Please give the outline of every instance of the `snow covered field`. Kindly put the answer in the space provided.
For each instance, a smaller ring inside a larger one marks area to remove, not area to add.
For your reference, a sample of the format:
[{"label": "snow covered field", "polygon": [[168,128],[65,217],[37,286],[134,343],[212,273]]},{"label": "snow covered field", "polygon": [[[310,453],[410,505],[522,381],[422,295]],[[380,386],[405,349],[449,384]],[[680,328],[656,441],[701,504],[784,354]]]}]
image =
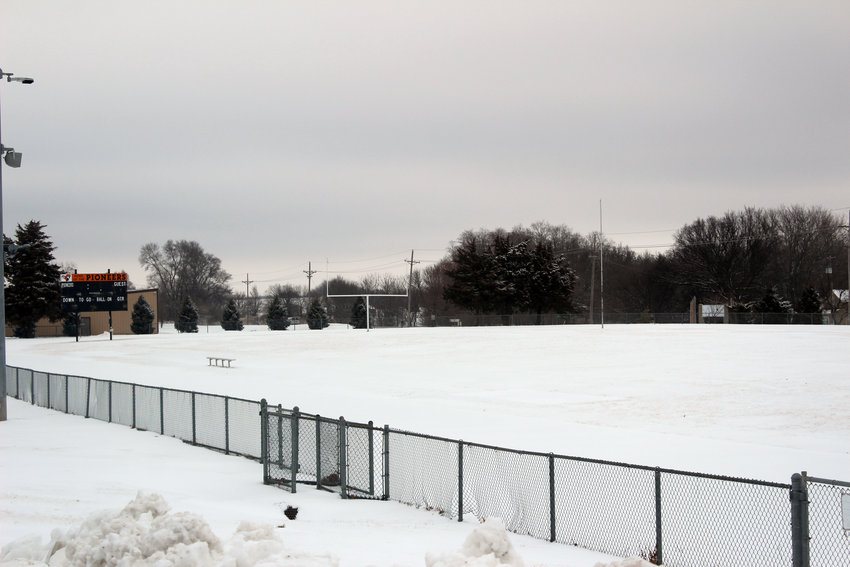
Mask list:
[{"label": "snow covered field", "polygon": [[[304,328],[274,333],[257,326],[238,333],[202,328],[198,335],[178,335],[167,329],[157,336],[71,339],[8,340],[8,364],[40,370],[260,399],[309,412],[453,438],[508,447],[783,482],[802,469],[822,478],[850,479],[850,391],[845,384],[850,353],[850,327],[633,325],[597,327],[586,326],[353,330],[335,326],[320,332]],[[2,545],[30,532],[46,537],[52,527],[72,527],[94,509],[121,509],[140,490],[162,494],[173,507],[202,515],[223,539],[243,520],[287,524],[281,532],[287,551],[316,555],[330,553],[344,565],[422,565],[425,554],[457,550],[473,527],[392,503],[341,502],[334,496],[304,489],[294,496],[260,484],[261,470],[256,463],[187,446],[175,440],[35,408],[11,399],[2,437]],[[605,556],[510,535],[521,557],[531,565],[592,565]],[[232,369],[207,367],[206,355],[235,357]],[[287,501],[303,510],[296,521],[285,520],[279,507]]]}]

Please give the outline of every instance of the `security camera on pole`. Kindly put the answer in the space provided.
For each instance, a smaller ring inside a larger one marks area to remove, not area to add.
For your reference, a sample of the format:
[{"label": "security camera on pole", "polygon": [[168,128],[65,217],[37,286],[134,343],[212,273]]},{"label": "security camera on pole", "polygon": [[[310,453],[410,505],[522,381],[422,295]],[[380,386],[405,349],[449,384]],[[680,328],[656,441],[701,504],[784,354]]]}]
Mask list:
[{"label": "security camera on pole", "polygon": [[[2,262],[0,262],[0,328],[3,334],[2,340],[0,340],[0,421],[5,421],[7,417],[7,411],[6,396],[7,392],[6,383],[5,329],[6,325],[5,314],[5,275],[4,271],[6,250],[4,245]],[[21,167],[22,154],[14,151],[12,147],[7,147],[2,144],[2,135],[0,135],[0,155],[8,166],[14,168]],[[5,77],[7,82],[18,82],[24,84],[32,84],[35,80],[25,77],[16,77],[11,73],[7,73],[0,69],[0,81]],[[2,204],[2,166],[0,166],[0,234],[3,234],[2,217],[3,213]]]}]

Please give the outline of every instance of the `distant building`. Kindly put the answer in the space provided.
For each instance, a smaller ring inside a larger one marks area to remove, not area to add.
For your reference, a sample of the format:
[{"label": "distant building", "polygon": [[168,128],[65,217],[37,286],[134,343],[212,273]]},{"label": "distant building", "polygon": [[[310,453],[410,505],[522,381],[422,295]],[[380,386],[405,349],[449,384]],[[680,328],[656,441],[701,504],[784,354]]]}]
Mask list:
[{"label": "distant building", "polygon": [[726,322],[726,306],[721,304],[713,304],[709,305],[701,304],[699,307],[699,323],[722,323]]},{"label": "distant building", "polygon": [[[158,296],[158,289],[145,289],[127,291],[127,311],[112,311],[112,332],[116,335],[128,335],[133,334],[131,328],[133,307],[140,297],[144,297],[154,311],[153,332],[158,333],[159,323]],[[99,335],[110,331],[109,324],[109,312],[82,312],[81,316],[80,335],[85,336]],[[63,325],[62,321],[51,322],[47,319],[42,319],[37,323],[36,332],[36,337],[46,337],[63,336]],[[6,330],[6,337],[13,336],[12,328],[7,323]]]},{"label": "distant building", "polygon": [[824,322],[827,324],[850,324],[850,317],[848,317],[848,297],[850,293],[846,290],[833,289],[830,294],[823,302]]}]

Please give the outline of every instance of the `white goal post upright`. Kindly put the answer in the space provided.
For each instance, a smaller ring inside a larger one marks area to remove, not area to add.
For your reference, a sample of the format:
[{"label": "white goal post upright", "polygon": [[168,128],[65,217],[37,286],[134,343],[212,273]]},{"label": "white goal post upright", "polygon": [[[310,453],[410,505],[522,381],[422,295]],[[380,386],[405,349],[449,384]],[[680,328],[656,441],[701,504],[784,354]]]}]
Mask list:
[{"label": "white goal post upright", "polygon": [[370,297],[409,297],[409,282],[408,285],[407,292],[403,294],[367,293],[351,294],[329,294],[329,276],[328,261],[326,258],[326,298],[337,298],[366,297],[366,309],[367,315],[366,319],[367,325],[366,327],[367,333],[370,329]]}]

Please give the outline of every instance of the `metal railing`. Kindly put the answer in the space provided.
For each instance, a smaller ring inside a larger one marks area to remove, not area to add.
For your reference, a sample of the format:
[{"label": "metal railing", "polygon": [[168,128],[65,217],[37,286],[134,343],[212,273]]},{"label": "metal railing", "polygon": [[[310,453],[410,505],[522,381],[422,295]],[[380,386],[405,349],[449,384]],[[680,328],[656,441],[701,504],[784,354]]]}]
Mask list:
[{"label": "metal railing", "polygon": [[791,485],[489,446],[338,419],[332,419],[238,398],[31,370],[7,366],[8,395],[44,407],[176,437],[195,445],[262,460],[264,481],[295,491],[299,483],[339,492],[343,498],[366,498],[398,501],[438,512],[452,519],[499,517],[515,533],[625,557],[635,555],[672,567],[754,565],[800,567],[850,565],[850,483],[793,474]]}]

